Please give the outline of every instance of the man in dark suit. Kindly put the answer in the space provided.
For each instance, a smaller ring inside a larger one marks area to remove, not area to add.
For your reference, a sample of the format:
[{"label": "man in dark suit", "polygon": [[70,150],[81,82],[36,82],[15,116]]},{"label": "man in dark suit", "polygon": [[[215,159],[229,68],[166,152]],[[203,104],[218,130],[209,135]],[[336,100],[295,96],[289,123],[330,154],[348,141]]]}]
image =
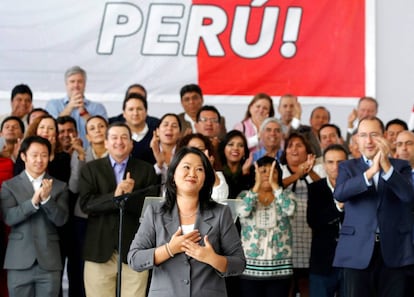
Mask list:
[{"label": "man in dark suit", "polygon": [[62,265],[59,244],[59,237],[56,226],[61,226],[67,221],[69,213],[67,188],[65,183],[53,178],[46,173],[51,149],[51,145],[48,140],[38,136],[33,136],[25,139],[21,146],[20,155],[25,164],[25,170],[17,176],[3,183],[1,193],[1,204],[5,223],[11,227],[6,253],[4,266],[8,271],[8,285],[10,297],[49,296],[58,296],[60,291]]},{"label": "man in dark suit", "polygon": [[373,117],[361,119],[357,129],[357,141],[362,157],[341,163],[334,195],[336,200],[345,203],[345,218],[341,229],[333,266],[344,267],[344,280],[346,296],[358,297],[381,296],[403,296],[405,287],[405,266],[414,264],[414,246],[412,241],[414,221],[411,211],[413,207],[414,191],[411,179],[411,167],[406,161],[389,158],[390,148],[383,136],[384,126],[380,119]]},{"label": "man in dark suit", "polygon": [[334,297],[336,292],[340,290],[342,286],[341,275],[341,270],[332,266],[334,256],[340,227],[343,219],[343,204],[334,200],[333,193],[335,187],[338,174],[338,167],[340,163],[347,159],[348,154],[343,146],[338,144],[333,144],[324,149],[323,156],[323,164],[328,178],[324,178],[309,185],[308,193],[307,216],[307,221],[312,230],[312,237],[310,263],[310,297]]},{"label": "man in dark suit", "polygon": [[[130,245],[139,226],[139,220],[145,196],[155,196],[158,191],[157,186],[158,181],[153,167],[148,163],[130,157],[132,146],[132,135],[128,126],[123,123],[114,123],[108,127],[105,144],[108,151],[108,157],[89,162],[82,168],[80,178],[80,207],[88,216],[87,229],[84,250],[85,268],[84,275],[86,296],[113,297],[115,294],[118,257],[121,257],[123,263],[122,268],[122,296],[145,296],[148,274],[147,272],[136,272],[130,269],[126,263],[126,258]],[[119,210],[113,198],[129,193],[129,197],[125,204],[122,239],[122,248],[119,252],[118,244],[119,226]]]}]

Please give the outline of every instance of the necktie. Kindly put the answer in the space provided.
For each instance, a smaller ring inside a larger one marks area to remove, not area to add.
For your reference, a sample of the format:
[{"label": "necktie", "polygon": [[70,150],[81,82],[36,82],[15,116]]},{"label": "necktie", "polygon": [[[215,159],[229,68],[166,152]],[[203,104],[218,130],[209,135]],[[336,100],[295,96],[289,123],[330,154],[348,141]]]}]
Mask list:
[{"label": "necktie", "polygon": [[125,165],[124,163],[115,163],[114,166],[114,171],[117,183],[118,185],[123,179]]}]

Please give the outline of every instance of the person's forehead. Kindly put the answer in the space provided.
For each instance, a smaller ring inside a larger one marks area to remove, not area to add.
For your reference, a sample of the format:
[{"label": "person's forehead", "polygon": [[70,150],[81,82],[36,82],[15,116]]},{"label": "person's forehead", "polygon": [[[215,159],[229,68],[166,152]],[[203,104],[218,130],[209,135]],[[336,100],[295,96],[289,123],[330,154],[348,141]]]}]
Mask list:
[{"label": "person's forehead", "polygon": [[280,105],[293,104],[296,102],[296,98],[292,97],[281,97],[280,101]]},{"label": "person's forehead", "polygon": [[12,101],[16,101],[14,100],[24,98],[29,98],[30,101],[32,99],[29,93],[17,93],[12,99]]},{"label": "person's forehead", "polygon": [[207,116],[211,118],[213,117],[218,118],[218,114],[216,112],[209,110],[204,110],[200,112],[200,116],[203,117]]},{"label": "person's forehead", "polygon": [[376,120],[364,120],[359,124],[358,131],[358,132],[363,131],[370,130],[381,131],[381,127],[380,123]]},{"label": "person's forehead", "polygon": [[337,134],[337,132],[335,128],[333,127],[327,126],[329,127],[325,127],[320,130],[320,133],[321,135],[334,133]]},{"label": "person's forehead", "polygon": [[330,150],[325,153],[325,158],[324,156],[325,161],[332,160],[346,160],[346,155],[343,151],[337,150]]},{"label": "person's forehead", "polygon": [[389,126],[387,130],[388,131],[392,130],[393,131],[402,131],[406,129],[401,125],[399,124],[393,124],[389,125]]},{"label": "person's forehead", "polygon": [[201,95],[198,93],[194,91],[189,91],[191,92],[187,92],[183,94],[183,98],[186,97],[193,97],[193,98],[197,97],[201,99]]},{"label": "person's forehead", "polygon": [[401,141],[402,142],[407,141],[409,140],[414,141],[414,134],[411,134],[413,133],[408,131],[404,131],[400,133],[399,133],[396,140],[397,142]]},{"label": "person's forehead", "polygon": [[281,127],[279,123],[275,122],[270,122],[265,126],[265,130],[268,129],[280,128]]},{"label": "person's forehead", "polygon": [[371,109],[375,109],[376,107],[376,106],[375,102],[374,102],[370,100],[363,100],[363,102],[362,100],[358,106],[359,109],[367,109],[367,108]]},{"label": "person's forehead", "polygon": [[27,152],[48,152],[48,150],[47,145],[36,142],[32,142],[27,149]]},{"label": "person's forehead", "polygon": [[59,130],[68,129],[75,129],[75,125],[71,122],[66,122],[62,124],[58,123],[58,126]]},{"label": "person's forehead", "polygon": [[109,135],[115,136],[126,135],[124,134],[129,135],[129,132],[127,128],[125,127],[111,127],[108,132],[108,136]]},{"label": "person's forehead", "polygon": [[3,123],[3,127],[7,126],[6,125],[10,126],[12,125],[16,126],[20,126],[20,124],[17,120],[13,119],[10,119],[8,120]]},{"label": "person's forehead", "polygon": [[312,118],[316,117],[317,116],[328,116],[328,111],[323,108],[317,108],[319,109],[315,109],[312,114]]}]

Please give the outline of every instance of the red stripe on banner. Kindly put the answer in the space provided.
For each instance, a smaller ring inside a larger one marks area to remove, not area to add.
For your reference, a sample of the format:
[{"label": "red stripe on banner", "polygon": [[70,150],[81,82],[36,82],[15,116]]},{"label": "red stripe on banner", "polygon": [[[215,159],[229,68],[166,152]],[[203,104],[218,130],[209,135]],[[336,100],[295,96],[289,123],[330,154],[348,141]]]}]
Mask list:
[{"label": "red stripe on banner", "polygon": [[[215,56],[211,54],[210,43],[202,38],[198,50],[198,60],[199,82],[205,94],[213,94],[250,95],[262,91],[272,94],[293,93],[300,96],[347,97],[359,97],[365,95],[365,1],[336,0],[300,1],[285,0],[273,1],[260,0],[242,1],[194,0],[193,5],[208,5],[218,7],[225,11],[227,23],[223,32],[217,36],[224,51],[224,56]],[[263,36],[274,36],[270,46],[265,41],[263,46],[252,47],[260,40],[263,20],[267,12],[270,25],[276,16],[278,17],[274,27],[270,27]],[[236,34],[234,28],[245,28],[248,21],[247,32],[242,38],[235,38]],[[207,18],[202,24],[207,27],[212,25],[217,19]],[[252,46],[246,51],[247,46],[239,48],[240,43]],[[249,11],[247,19],[238,17]],[[263,51],[268,46],[268,52]]]}]

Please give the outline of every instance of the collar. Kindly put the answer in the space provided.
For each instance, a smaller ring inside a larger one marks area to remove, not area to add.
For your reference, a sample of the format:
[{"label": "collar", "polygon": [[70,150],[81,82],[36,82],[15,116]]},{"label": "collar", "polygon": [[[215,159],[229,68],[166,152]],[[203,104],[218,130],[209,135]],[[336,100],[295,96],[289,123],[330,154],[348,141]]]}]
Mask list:
[{"label": "collar", "polygon": [[45,172],[39,176],[40,177],[35,178],[30,175],[26,169],[25,172],[31,183],[35,182],[39,182],[41,183],[45,175]]},{"label": "collar", "polygon": [[364,155],[362,155],[362,158],[364,162],[365,165],[366,163],[369,167],[370,165],[369,166],[370,162],[372,162],[372,160],[370,160]]},{"label": "collar", "polygon": [[193,119],[186,113],[184,113],[184,119],[190,123],[192,128],[193,133],[195,133],[196,132],[195,127],[195,121],[193,121]]},{"label": "collar", "polygon": [[114,160],[111,155],[108,155],[111,165],[112,169],[115,165],[116,164],[126,165],[129,159],[129,156],[123,160],[123,161],[119,163]]},{"label": "collar", "polygon": [[334,188],[330,181],[328,177],[326,177],[327,184],[333,194],[334,191]]},{"label": "collar", "polygon": [[147,124],[145,124],[144,129],[141,131],[137,133],[133,132],[132,135],[132,139],[137,142],[141,141],[145,136],[148,133],[149,129]]}]

